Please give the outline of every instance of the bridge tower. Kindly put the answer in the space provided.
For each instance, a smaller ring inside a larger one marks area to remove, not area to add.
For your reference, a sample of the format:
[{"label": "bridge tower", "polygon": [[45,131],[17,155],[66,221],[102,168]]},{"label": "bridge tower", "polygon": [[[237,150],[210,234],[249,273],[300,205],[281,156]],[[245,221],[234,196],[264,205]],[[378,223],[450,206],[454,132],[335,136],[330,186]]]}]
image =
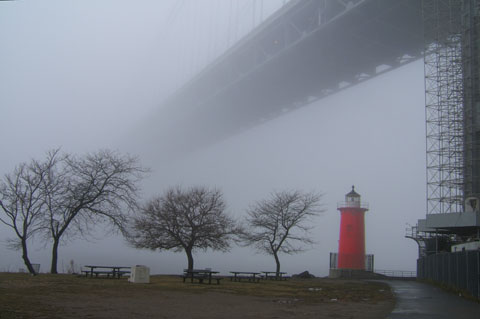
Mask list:
[{"label": "bridge tower", "polygon": [[338,269],[350,269],[365,270],[365,230],[364,217],[365,213],[368,209],[368,204],[361,204],[361,196],[354,191],[354,186],[352,186],[352,191],[345,195],[345,202],[339,204],[338,209],[341,213],[340,234],[338,256]]}]

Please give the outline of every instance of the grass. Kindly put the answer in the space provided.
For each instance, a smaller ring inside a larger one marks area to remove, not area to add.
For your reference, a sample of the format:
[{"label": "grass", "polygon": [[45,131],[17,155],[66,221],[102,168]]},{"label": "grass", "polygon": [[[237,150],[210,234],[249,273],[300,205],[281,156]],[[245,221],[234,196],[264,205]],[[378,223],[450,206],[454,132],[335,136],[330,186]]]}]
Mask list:
[{"label": "grass", "polygon": [[228,278],[224,278],[220,285],[214,285],[183,283],[181,278],[177,276],[151,276],[151,284],[131,284],[124,278],[119,280],[113,279],[100,279],[80,277],[75,275],[58,275],[42,274],[35,276],[17,273],[0,273],[0,319],[12,319],[36,317],[40,314],[45,318],[53,317],[59,305],[44,303],[46,295],[54,300],[58,297],[75,299],[76,296],[85,296],[97,298],[107,297],[112,298],[124,296],[132,296],[164,291],[193,294],[200,294],[212,292],[284,299],[300,300],[307,303],[329,302],[336,301],[374,303],[393,299],[390,289],[386,284],[376,282],[323,279],[317,278],[313,279],[280,281],[262,281],[258,283],[238,282],[231,282]]}]

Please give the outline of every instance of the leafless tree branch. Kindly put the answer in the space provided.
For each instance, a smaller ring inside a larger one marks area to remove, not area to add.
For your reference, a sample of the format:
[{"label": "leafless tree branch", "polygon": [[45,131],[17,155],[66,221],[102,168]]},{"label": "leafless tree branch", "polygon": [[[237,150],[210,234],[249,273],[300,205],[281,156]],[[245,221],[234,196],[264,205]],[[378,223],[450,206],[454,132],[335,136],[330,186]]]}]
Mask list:
[{"label": "leafless tree branch", "polygon": [[29,164],[23,163],[17,166],[11,174],[6,174],[0,184],[0,205],[1,211],[0,218],[0,222],[14,230],[16,238],[9,239],[7,243],[7,247],[22,250],[22,258],[26,266],[30,273],[35,274],[34,270],[28,256],[28,241],[43,228],[43,222],[45,203],[45,193],[42,186],[48,178],[51,169],[57,164],[59,149],[47,153],[46,161],[40,162],[32,159]]},{"label": "leafless tree branch", "polygon": [[137,158],[107,150],[102,150],[95,153],[80,157],[67,154],[63,156],[60,164],[53,170],[43,185],[46,196],[46,217],[43,224],[45,236],[53,240],[51,273],[57,273],[58,247],[64,237],[71,238],[75,236],[85,236],[91,233],[92,227],[100,223],[111,226],[110,231],[124,231],[129,213],[137,208],[137,198],[139,194],[138,183],[143,177],[147,170],[139,166]]},{"label": "leafless tree branch", "polygon": [[266,200],[261,200],[252,205],[247,212],[246,225],[248,230],[244,230],[241,237],[244,245],[252,246],[257,250],[274,256],[277,267],[277,274],[280,270],[279,253],[292,254],[298,253],[304,251],[304,246],[315,243],[309,236],[309,232],[312,227],[307,224],[310,219],[320,214],[324,210],[320,204],[321,194],[312,193],[305,193],[298,191],[283,191],[272,193],[270,198]]},{"label": "leafless tree branch", "polygon": [[148,202],[145,206],[141,208],[137,217],[135,217],[133,226],[128,237],[129,242],[135,247],[140,248],[180,251],[186,251],[189,269],[193,269],[193,252],[197,250],[205,250],[209,248],[214,250],[227,251],[232,240],[239,232],[236,222],[225,213],[226,206],[222,194],[219,190],[202,187],[193,187],[187,190],[178,187],[168,189],[163,196],[156,197]]}]

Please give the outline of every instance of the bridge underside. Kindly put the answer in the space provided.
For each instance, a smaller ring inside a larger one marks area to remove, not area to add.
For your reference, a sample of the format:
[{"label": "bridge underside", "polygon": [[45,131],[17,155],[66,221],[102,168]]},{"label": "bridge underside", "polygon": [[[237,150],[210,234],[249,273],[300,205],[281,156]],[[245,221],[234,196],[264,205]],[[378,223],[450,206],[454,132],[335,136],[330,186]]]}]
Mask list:
[{"label": "bridge underside", "polygon": [[151,141],[151,145],[168,143],[171,138],[176,140],[172,148],[176,151],[210,143],[312,102],[333,93],[422,57],[424,46],[422,26],[421,0],[358,0],[354,1],[314,0],[292,1],[208,66],[162,105],[159,112],[139,137],[145,142]]}]

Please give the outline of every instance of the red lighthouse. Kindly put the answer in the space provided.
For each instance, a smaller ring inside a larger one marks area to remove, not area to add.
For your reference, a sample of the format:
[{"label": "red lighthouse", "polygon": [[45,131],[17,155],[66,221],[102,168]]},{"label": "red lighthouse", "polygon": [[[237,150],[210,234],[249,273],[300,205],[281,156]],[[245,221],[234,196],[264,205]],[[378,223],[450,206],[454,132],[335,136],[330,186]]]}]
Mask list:
[{"label": "red lighthouse", "polygon": [[352,185],[352,191],[345,195],[345,202],[338,205],[338,209],[341,213],[340,234],[338,256],[338,269],[352,269],[365,270],[365,232],[364,215],[368,208],[368,204],[361,204],[360,195],[356,193]]}]

